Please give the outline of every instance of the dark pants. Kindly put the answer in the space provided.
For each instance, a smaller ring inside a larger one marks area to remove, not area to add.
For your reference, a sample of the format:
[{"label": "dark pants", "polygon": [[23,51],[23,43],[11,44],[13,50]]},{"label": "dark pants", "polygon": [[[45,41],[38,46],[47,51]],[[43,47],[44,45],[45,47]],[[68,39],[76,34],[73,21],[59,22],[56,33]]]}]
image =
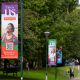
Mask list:
[{"label": "dark pants", "polygon": [[70,78],[73,77],[74,77],[74,73],[70,73]]}]

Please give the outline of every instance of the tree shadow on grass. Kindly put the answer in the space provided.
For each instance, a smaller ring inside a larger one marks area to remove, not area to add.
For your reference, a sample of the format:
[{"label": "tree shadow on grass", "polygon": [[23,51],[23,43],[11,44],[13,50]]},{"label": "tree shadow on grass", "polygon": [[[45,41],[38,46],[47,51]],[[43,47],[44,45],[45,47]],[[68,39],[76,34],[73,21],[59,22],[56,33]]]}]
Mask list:
[{"label": "tree shadow on grass", "polygon": [[[14,76],[10,75],[12,76],[8,75],[0,75],[0,80],[20,80],[20,77]],[[38,79],[34,78],[36,79],[28,78],[24,78],[24,80],[40,80],[42,79]]]}]

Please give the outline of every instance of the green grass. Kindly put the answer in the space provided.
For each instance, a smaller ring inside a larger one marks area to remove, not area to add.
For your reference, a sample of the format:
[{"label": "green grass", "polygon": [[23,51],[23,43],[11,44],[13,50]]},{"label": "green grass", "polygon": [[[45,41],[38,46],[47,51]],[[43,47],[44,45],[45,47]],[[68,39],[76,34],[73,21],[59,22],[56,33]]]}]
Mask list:
[{"label": "green grass", "polygon": [[[52,68],[48,68],[48,80],[68,80],[68,78],[69,77],[65,76],[64,72],[69,68],[67,67],[56,67],[58,68],[53,67]],[[43,70],[29,70],[31,71],[24,70],[23,73],[24,80],[45,80],[45,69],[41,69]],[[12,73],[8,74],[8,76],[5,75],[4,77],[2,72],[0,72],[0,80],[20,80],[20,73],[19,71],[17,77],[16,74],[14,78]]]}]

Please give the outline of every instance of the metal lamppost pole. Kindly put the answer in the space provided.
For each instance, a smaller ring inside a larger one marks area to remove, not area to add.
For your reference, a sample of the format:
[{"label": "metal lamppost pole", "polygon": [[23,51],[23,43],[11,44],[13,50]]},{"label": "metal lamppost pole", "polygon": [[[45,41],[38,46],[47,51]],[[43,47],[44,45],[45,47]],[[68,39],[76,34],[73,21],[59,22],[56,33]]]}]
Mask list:
[{"label": "metal lamppost pole", "polygon": [[48,59],[48,37],[50,33],[50,32],[47,31],[45,32],[44,33],[46,37],[46,76],[45,80],[48,80],[48,75],[47,72],[48,74],[47,70],[48,64],[47,66],[48,61],[47,57]]},{"label": "metal lamppost pole", "polygon": [[23,80],[23,13],[22,15],[23,11],[23,0],[20,0],[21,8],[21,58],[20,56],[21,63],[21,80]]},{"label": "metal lamppost pole", "polygon": [[[80,10],[80,0],[76,0],[79,1],[77,3],[77,7],[76,8]],[[79,61],[78,64],[78,76],[80,76],[80,70]]]}]

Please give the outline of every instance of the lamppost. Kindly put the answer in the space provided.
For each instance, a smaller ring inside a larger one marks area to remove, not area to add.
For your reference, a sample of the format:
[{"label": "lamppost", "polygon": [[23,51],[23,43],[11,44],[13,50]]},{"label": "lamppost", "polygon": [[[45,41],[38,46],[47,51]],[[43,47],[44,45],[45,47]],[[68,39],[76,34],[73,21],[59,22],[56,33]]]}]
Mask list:
[{"label": "lamppost", "polygon": [[48,80],[47,68],[48,67],[47,65],[48,61],[47,63],[48,59],[47,60],[48,56],[48,37],[50,33],[51,32],[45,31],[47,32],[44,32],[46,39],[46,76],[45,80]]},{"label": "lamppost", "polygon": [[21,80],[23,80],[23,0],[20,0],[21,8],[21,56],[20,60],[21,64]]},{"label": "lamppost", "polygon": [[[77,66],[79,73],[78,71],[78,76],[80,76],[80,68],[78,58],[77,60],[78,64],[78,68]],[[76,0],[78,1],[77,4],[77,9],[79,9],[80,11],[80,0]]]}]

